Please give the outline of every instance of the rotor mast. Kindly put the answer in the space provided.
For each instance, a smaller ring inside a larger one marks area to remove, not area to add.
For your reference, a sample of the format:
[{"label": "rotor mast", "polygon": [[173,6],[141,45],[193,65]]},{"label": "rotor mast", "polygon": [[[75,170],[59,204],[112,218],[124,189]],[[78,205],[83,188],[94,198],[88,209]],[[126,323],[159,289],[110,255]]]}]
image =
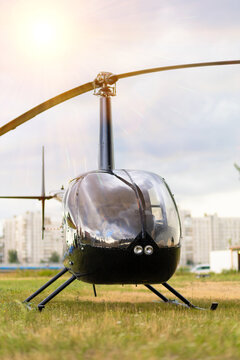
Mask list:
[{"label": "rotor mast", "polygon": [[100,72],[94,82],[95,87],[94,91],[94,95],[100,96],[100,122],[99,145],[99,170],[111,171],[114,167],[114,149],[113,144],[112,125],[111,102],[111,97],[116,95],[116,87],[113,79],[111,79],[112,74],[107,72]]}]

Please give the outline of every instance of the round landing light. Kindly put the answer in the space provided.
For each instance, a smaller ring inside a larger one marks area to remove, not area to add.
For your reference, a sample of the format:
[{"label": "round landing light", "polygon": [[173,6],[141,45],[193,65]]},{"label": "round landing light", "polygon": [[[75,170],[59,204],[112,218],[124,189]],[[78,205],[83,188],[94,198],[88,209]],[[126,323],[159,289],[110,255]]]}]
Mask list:
[{"label": "round landing light", "polygon": [[143,247],[139,245],[136,245],[134,248],[134,253],[137,255],[141,255],[143,252]]},{"label": "round landing light", "polygon": [[153,252],[153,247],[151,245],[147,245],[146,247],[145,245],[144,252],[146,255],[151,255]]}]

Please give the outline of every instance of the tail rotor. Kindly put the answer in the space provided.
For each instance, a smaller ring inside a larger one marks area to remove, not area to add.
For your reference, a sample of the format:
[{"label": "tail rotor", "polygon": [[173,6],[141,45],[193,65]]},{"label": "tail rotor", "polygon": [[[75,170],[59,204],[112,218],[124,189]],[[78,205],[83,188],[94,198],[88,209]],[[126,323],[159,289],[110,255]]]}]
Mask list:
[{"label": "tail rotor", "polygon": [[45,191],[45,169],[44,150],[44,145],[42,148],[42,189],[41,196],[0,196],[0,200],[1,198],[10,199],[26,199],[31,200],[36,199],[42,202],[42,239],[44,239],[45,223],[45,200],[50,200],[48,199],[56,198],[56,194],[46,196]]}]

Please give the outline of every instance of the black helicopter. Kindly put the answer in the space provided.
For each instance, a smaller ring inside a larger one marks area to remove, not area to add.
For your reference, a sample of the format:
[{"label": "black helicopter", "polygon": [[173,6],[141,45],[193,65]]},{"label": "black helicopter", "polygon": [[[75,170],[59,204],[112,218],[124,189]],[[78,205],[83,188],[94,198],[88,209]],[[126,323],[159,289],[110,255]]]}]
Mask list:
[{"label": "black helicopter", "polygon": [[[100,96],[100,133],[99,156],[99,170],[87,172],[72,180],[70,186],[64,193],[63,199],[64,213],[64,225],[66,232],[67,251],[64,260],[64,269],[24,301],[27,304],[35,297],[65,273],[69,272],[73,275],[45,299],[37,305],[40,312],[50,300],[76,279],[93,284],[94,293],[96,297],[96,284],[143,284],[165,302],[170,303],[181,304],[176,301],[170,300],[150,284],[161,284],[181,300],[186,307],[200,309],[184,297],[167,283],[176,270],[179,261],[182,235],[180,220],[176,204],[168,185],[162,177],[146,171],[114,169],[114,159],[112,133],[111,102],[111,97],[116,95],[116,82],[120,79],[155,72],[188,68],[240,64],[240,60],[233,60],[168,66],[142,70],[116,75],[106,72],[101,72],[95,80],[70,90],[40,104],[0,128],[0,135],[4,134],[46,110],[60,103],[79,95],[93,90],[95,95]],[[42,212],[44,220],[44,204],[46,200],[59,195],[45,196],[45,188],[43,184],[42,195],[37,197],[16,197],[20,198],[36,198],[42,201]],[[219,304],[213,302],[210,310],[215,310]]]}]

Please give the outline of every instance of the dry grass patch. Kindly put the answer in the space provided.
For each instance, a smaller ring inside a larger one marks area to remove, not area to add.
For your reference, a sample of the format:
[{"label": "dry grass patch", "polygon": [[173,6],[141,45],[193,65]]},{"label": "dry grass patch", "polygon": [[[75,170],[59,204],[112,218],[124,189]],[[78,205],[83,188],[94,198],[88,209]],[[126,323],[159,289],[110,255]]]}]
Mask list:
[{"label": "dry grass patch", "polygon": [[[47,277],[36,277],[30,274],[24,277],[10,275],[3,279],[4,275],[0,276],[0,360],[51,360],[57,360],[61,359],[70,360],[80,359],[105,360],[111,359],[122,360],[151,360],[164,359],[187,360],[208,359],[215,360],[240,359],[240,287],[237,278],[233,279],[227,275],[223,278],[196,279],[191,274],[182,276],[176,276],[169,282],[185,296],[198,305],[208,307],[211,301],[218,300],[220,303],[218,311],[196,311],[157,302],[158,298],[143,286],[97,286],[98,297],[94,298],[91,285],[76,281],[49,303],[41,314],[36,310],[28,311],[19,301],[29,295],[46,281]],[[35,305],[51,291],[54,287],[39,296],[34,303]],[[158,284],[158,289],[167,295],[166,290]]]}]

